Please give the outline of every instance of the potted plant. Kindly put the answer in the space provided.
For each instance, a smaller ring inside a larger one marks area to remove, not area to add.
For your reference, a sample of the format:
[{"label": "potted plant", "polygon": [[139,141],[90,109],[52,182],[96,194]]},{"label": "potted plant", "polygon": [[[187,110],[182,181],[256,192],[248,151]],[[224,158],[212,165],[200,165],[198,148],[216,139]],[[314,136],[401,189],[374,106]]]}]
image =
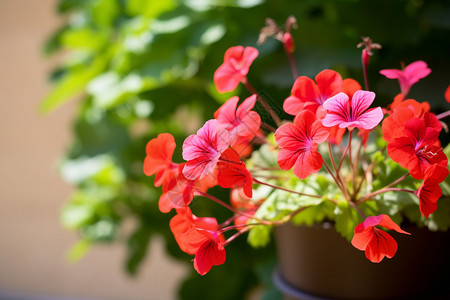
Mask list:
[{"label": "potted plant", "polygon": [[[276,281],[288,297],[315,299],[335,298],[368,299],[434,296],[441,296],[449,292],[448,288],[439,289],[450,261],[446,252],[436,250],[449,242],[448,234],[436,234],[429,231],[446,231],[450,224],[450,200],[442,196],[450,193],[447,181],[449,146],[443,149],[438,137],[448,129],[441,120],[450,115],[450,111],[435,115],[427,102],[408,98],[409,88],[431,72],[425,61],[416,61],[401,69],[380,70],[381,75],[400,82],[400,92],[387,107],[376,106],[376,91],[371,91],[367,74],[370,56],[382,46],[365,37],[358,47],[362,47],[363,86],[352,78],[344,78],[334,70],[323,70],[313,79],[298,75],[293,55],[295,48],[290,30],[295,24],[295,18],[290,17],[283,31],[271,20],[261,32],[260,42],[271,36],[281,41],[289,59],[295,82],[281,109],[270,105],[267,100],[267,91],[263,94],[253,87],[246,76],[258,55],[258,50],[252,47],[234,46],[226,51],[223,63],[214,74],[215,87],[221,93],[234,91],[240,83],[248,89],[250,95],[241,101],[236,95],[228,99],[196,133],[186,138],[182,146],[184,163],[176,163],[171,160],[176,145],[171,133],[163,133],[148,142],[143,169],[147,176],[156,175],[154,185],[162,187],[163,192],[159,200],[159,209],[164,213],[176,210],[169,226],[181,250],[194,256],[193,266],[200,275],[205,275],[213,267],[225,263],[227,245],[248,231],[248,242],[255,247],[264,246],[269,241],[271,230],[276,226],[279,252],[302,258],[299,264],[291,258],[280,258],[280,271],[275,274]],[[194,204],[200,201],[211,201],[228,209],[232,215],[223,221],[209,216],[196,216]],[[230,200],[219,199],[213,193],[216,186],[230,189]],[[311,275],[313,269],[326,272],[325,283],[310,283],[311,278],[323,279],[324,275]],[[267,115],[255,112],[255,105],[262,107]],[[370,290],[358,289],[363,282],[368,283]],[[401,280],[400,276],[408,273],[414,277]],[[450,87],[444,97],[450,103]],[[282,119],[281,115],[290,116],[291,121]],[[304,239],[296,240],[297,233]],[[290,241],[297,246],[285,244]],[[417,255],[410,254],[419,249]]]}]

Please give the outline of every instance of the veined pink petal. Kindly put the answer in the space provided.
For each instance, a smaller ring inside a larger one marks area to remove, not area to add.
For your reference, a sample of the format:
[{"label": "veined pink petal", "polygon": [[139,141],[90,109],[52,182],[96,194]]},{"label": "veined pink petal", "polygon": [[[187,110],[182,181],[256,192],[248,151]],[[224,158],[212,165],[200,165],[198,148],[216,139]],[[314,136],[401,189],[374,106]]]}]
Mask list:
[{"label": "veined pink petal", "polygon": [[191,135],[183,142],[183,158],[187,161],[183,171],[184,176],[189,179],[194,181],[199,175],[201,179],[213,170],[222,152],[228,148],[230,141],[229,135],[227,130],[218,126],[217,120],[213,119],[206,122],[204,126],[197,131],[197,135]]},{"label": "veined pink petal", "polygon": [[373,129],[375,127],[380,123],[383,118],[384,115],[382,110],[381,107],[377,107],[369,110],[364,113],[360,116],[358,118],[356,122],[355,123],[355,127],[362,129],[369,130]]},{"label": "veined pink petal", "polygon": [[330,98],[323,104],[324,108],[328,110],[328,112],[322,121],[322,124],[327,127],[332,127],[337,125],[341,128],[348,128],[350,129],[355,127],[367,130],[373,129],[383,118],[383,113],[381,107],[374,108],[367,111],[366,110],[373,102],[375,95],[373,92],[365,91],[360,90],[354,93],[350,104],[348,96],[344,93],[340,93]]},{"label": "veined pink petal", "polygon": [[[236,111],[237,105],[239,101],[239,97],[235,96],[233,96],[233,97],[229,99],[214,113],[214,117],[220,124],[224,124],[231,125],[236,119]],[[224,126],[228,130],[232,128],[227,128],[230,126]]]},{"label": "veined pink petal", "polygon": [[368,91],[367,91],[360,90],[355,92],[353,96],[351,101],[352,117],[353,119],[357,119],[358,117],[359,116],[367,110],[373,102],[375,97],[375,93]]}]

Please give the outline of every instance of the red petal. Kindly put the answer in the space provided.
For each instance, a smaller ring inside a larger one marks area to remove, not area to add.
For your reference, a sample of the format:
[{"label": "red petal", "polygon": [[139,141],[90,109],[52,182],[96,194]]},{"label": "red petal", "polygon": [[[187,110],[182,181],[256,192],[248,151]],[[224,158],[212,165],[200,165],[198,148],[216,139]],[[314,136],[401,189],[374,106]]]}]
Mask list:
[{"label": "red petal", "polygon": [[167,133],[163,133],[158,135],[158,137],[153,139],[147,143],[146,148],[146,156],[143,167],[144,172],[148,177],[168,167],[172,162],[172,157],[174,150],[176,146],[174,138],[171,134]]},{"label": "red petal", "polygon": [[373,236],[366,248],[365,253],[367,258],[374,263],[378,263],[386,256],[391,259],[395,254],[398,248],[397,243],[389,234],[379,229],[373,227]]}]

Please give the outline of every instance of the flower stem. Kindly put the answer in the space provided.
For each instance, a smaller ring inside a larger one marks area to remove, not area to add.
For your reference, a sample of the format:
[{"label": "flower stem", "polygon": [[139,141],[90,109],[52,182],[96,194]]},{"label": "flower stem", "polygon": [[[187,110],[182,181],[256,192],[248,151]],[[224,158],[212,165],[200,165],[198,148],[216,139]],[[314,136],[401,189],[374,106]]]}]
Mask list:
[{"label": "flower stem", "polygon": [[436,116],[437,119],[442,119],[446,117],[450,116],[450,110],[447,111],[442,113]]},{"label": "flower stem", "polygon": [[262,127],[272,132],[275,132],[276,130],[275,128],[266,123],[262,122],[261,123],[261,127]]},{"label": "flower stem", "polygon": [[224,246],[228,245],[231,242],[244,233],[251,229],[252,226],[249,225],[257,225],[255,224],[250,224],[248,225],[239,225],[243,227],[245,227],[241,230],[240,230],[225,241]]},{"label": "flower stem", "polygon": [[300,195],[305,196],[316,198],[322,198],[321,196],[317,195],[315,195],[307,194],[295,191],[281,187],[277,186],[267,183],[260,181],[254,178],[253,179],[253,180],[255,183],[265,185],[273,188],[276,189],[282,190],[287,192],[296,194]]},{"label": "flower stem", "polygon": [[270,222],[256,218],[254,216],[238,210],[229,205],[225,203],[219,199],[207,193],[200,191],[196,192],[200,195],[205,197],[219,204],[236,214],[244,216],[250,218],[248,219],[253,219],[261,223],[262,224],[270,225]]},{"label": "flower stem", "polygon": [[346,147],[345,148],[343,153],[339,164],[337,170],[338,173],[340,169],[346,155],[351,144],[351,141],[353,130],[349,130],[349,141]]},{"label": "flower stem", "polygon": [[325,167],[334,180],[336,184],[341,190],[343,192],[344,196],[348,201],[350,200],[348,196],[348,194],[345,188],[345,186],[342,180],[339,175],[339,173],[336,173],[336,177],[333,173],[328,166],[325,161],[323,162]]},{"label": "flower stem", "polygon": [[257,95],[257,99],[259,102],[270,115],[274,122],[276,123],[277,127],[280,127],[282,122],[281,121],[281,120],[275,112],[268,104],[258,92],[254,89],[252,85],[248,82],[247,77],[246,77],[240,81],[247,87],[247,88],[250,92],[256,95]]},{"label": "flower stem", "polygon": [[358,202],[359,203],[369,200],[374,196],[379,194],[384,193],[391,191],[395,191],[412,193],[415,194],[415,191],[406,189],[398,188],[386,188],[384,189],[383,189],[376,191],[361,198]]},{"label": "flower stem", "polygon": [[295,62],[295,60],[292,53],[288,52],[286,52],[288,57],[291,68],[293,74],[294,80],[296,80],[298,76],[298,71]]}]

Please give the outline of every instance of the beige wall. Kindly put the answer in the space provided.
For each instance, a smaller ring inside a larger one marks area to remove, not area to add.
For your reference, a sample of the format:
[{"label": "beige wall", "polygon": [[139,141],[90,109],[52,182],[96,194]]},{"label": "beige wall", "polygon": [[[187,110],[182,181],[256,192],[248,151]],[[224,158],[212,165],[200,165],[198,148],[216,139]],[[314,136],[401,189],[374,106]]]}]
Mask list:
[{"label": "beige wall", "polygon": [[0,188],[0,295],[6,293],[73,298],[96,299],[175,299],[175,285],[186,270],[164,255],[161,241],[152,244],[151,254],[143,265],[140,275],[136,279],[127,278],[122,268],[125,252],[124,245],[96,247],[82,260],[73,266],[65,261],[64,255],[76,239],[76,235],[61,228],[59,221],[59,212],[71,192],[71,188],[60,179],[55,166],[58,159],[70,142],[70,121],[75,109],[74,103],[66,104],[51,115],[41,116],[37,114],[37,106],[48,90],[46,76],[51,63],[42,57],[40,50],[45,37],[57,27],[58,21],[54,13],[55,0],[0,0]]}]

